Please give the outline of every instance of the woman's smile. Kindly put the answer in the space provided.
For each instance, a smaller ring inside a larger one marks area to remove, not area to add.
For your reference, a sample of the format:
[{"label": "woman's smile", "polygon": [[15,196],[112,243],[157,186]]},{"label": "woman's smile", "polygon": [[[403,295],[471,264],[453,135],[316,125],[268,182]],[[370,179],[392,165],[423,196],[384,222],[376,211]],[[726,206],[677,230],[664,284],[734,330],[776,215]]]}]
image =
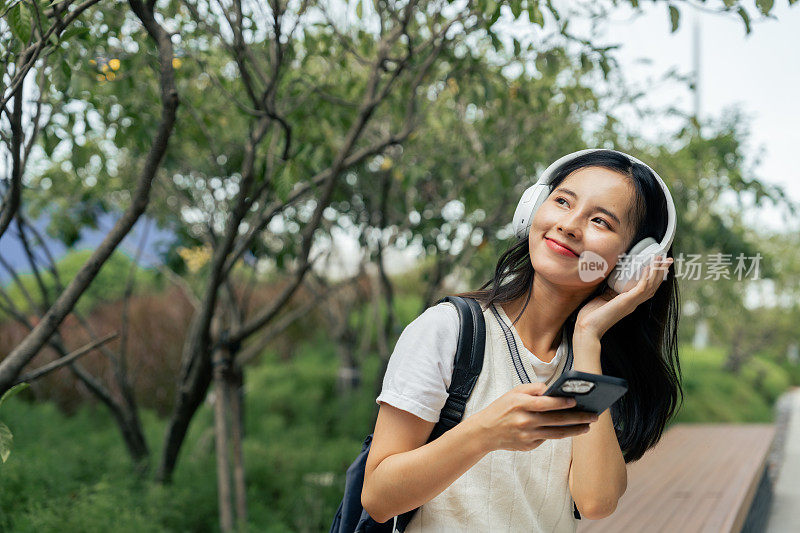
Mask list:
[{"label": "woman's smile", "polygon": [[574,258],[578,258],[578,255],[568,248],[562,245],[556,241],[545,237],[546,245],[553,251],[561,255]]}]

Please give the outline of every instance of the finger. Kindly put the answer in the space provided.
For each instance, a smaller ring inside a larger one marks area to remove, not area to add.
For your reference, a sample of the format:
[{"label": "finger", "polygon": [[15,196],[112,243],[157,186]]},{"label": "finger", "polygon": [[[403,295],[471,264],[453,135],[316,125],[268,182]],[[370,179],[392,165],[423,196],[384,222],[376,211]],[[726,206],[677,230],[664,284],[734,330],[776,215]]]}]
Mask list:
[{"label": "finger", "polygon": [[639,281],[635,287],[633,292],[646,297],[645,299],[649,299],[653,294],[662,281],[666,278],[666,274],[671,263],[671,258],[665,259],[660,254],[643,269]]},{"label": "finger", "polygon": [[659,276],[661,265],[660,259],[653,263],[647,268],[649,268],[645,285],[645,291],[648,295],[658,284],[659,280]]},{"label": "finger", "polygon": [[668,258],[664,259],[659,256],[659,260],[654,264],[651,273],[651,278],[648,283],[648,294],[652,297],[655,293],[660,285],[666,278],[668,274],[670,266],[673,262],[672,258]]},{"label": "finger", "polygon": [[543,427],[537,432],[538,436],[549,439],[558,439],[583,434],[589,431],[590,427],[589,424],[578,424],[578,425],[558,427]]},{"label": "finger", "polygon": [[636,285],[631,290],[626,293],[629,297],[642,293],[645,289],[649,278],[651,274],[652,268],[651,270],[652,263],[647,265],[640,271],[636,280]]},{"label": "finger", "polygon": [[666,277],[671,266],[674,261],[673,258],[669,257],[658,256],[654,262],[653,261],[652,275],[654,279],[659,279],[659,275],[660,273],[660,282],[667,278]]},{"label": "finger", "polygon": [[541,426],[560,426],[591,423],[597,421],[599,417],[596,413],[577,411],[551,411],[535,415],[539,418]]},{"label": "finger", "polygon": [[561,410],[576,406],[576,400],[573,398],[564,397],[536,396],[536,397],[532,397],[525,402],[523,407],[528,411],[537,412]]},{"label": "finger", "polygon": [[536,382],[532,383],[528,383],[522,384],[514,388],[515,391],[525,394],[534,395],[540,395],[544,393],[547,389],[547,385],[542,382]]}]

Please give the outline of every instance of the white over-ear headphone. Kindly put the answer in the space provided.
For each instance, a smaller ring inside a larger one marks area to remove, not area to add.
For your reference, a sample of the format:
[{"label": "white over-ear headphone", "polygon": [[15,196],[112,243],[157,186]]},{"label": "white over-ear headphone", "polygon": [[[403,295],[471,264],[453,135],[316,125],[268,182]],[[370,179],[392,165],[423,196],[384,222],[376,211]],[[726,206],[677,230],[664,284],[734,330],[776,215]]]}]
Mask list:
[{"label": "white over-ear headphone", "polygon": [[513,228],[517,239],[523,239],[529,235],[531,222],[537,210],[544,202],[551,192],[551,182],[554,176],[554,172],[564,164],[580,156],[597,151],[611,151],[626,157],[631,161],[641,164],[651,171],[662,188],[666,200],[668,220],[666,232],[660,243],[650,236],[634,244],[628,252],[621,257],[607,279],[608,285],[619,294],[635,287],[642,270],[653,261],[658,254],[665,257],[675,237],[676,223],[676,214],[673,199],[666,185],[659,175],[649,166],[635,157],[615,150],[595,149],[585,149],[563,156],[546,168],[536,183],[524,192],[515,211],[513,219]]}]

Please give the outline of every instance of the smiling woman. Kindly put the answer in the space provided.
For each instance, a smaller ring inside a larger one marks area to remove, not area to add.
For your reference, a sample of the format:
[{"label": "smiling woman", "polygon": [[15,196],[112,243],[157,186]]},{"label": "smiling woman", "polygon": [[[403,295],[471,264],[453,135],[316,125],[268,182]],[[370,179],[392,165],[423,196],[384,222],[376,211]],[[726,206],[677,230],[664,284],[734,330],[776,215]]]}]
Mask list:
[{"label": "smiling woman", "polygon": [[[618,295],[608,287],[609,273],[634,245],[658,241],[667,256],[673,256],[674,210],[667,188],[647,166],[620,152],[609,150],[589,150],[563,157],[551,173],[552,178],[532,218],[526,221],[524,214],[515,212],[515,227],[520,240],[499,259],[494,276],[477,291],[460,294],[478,298],[487,305],[501,303],[516,317],[514,322],[534,347],[542,337],[548,323],[559,323],[573,330],[581,310],[585,315],[601,301],[619,301],[629,293]],[[604,373],[627,379],[630,392],[611,409],[617,434],[627,461],[635,460],[658,441],[669,418],[676,411],[682,394],[676,336],[679,316],[679,296],[673,268],[657,263],[652,270],[660,270],[659,284],[649,288],[650,296],[601,331],[601,362]],[[578,273],[580,257],[590,255],[603,258],[606,268],[602,280],[586,283]],[[533,313],[524,312],[529,303],[541,309]],[[561,328],[549,335],[556,340]],[[646,275],[635,281],[647,282]]]},{"label": "smiling woman", "polygon": [[[481,302],[486,326],[486,344],[483,368],[464,408],[463,421],[437,439],[427,442],[448,396],[458,338],[458,314],[448,301],[431,307],[404,329],[389,362],[378,402],[380,409],[365,470],[362,501],[365,510],[379,522],[419,507],[405,531],[518,529],[527,531],[574,532],[579,516],[595,519],[610,515],[627,486],[626,462],[637,460],[660,439],[667,421],[677,409],[681,386],[677,347],[678,293],[670,260],[655,260],[646,268],[636,268],[636,280],[621,274],[618,263],[627,256],[637,260],[651,252],[671,256],[675,213],[665,185],[649,167],[619,151],[589,150],[567,155],[546,169],[541,182],[525,191],[513,219],[518,240],[498,260],[495,275],[476,291],[458,294]],[[548,385],[569,369],[621,377],[629,383],[628,393],[598,417],[567,410],[563,400],[542,395]],[[598,277],[581,276],[581,261],[587,257],[602,268]],[[609,283],[623,291],[618,294],[609,288]]]}]

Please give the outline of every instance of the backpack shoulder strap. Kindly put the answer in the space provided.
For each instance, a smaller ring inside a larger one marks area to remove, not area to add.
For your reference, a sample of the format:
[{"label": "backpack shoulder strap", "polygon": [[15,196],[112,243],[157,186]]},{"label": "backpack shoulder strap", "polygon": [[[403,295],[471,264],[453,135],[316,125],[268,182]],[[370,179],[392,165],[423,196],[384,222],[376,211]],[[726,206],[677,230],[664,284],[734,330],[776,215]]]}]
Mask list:
[{"label": "backpack shoulder strap", "polygon": [[[473,390],[482,369],[486,334],[484,315],[480,305],[475,299],[455,296],[447,296],[436,303],[449,302],[454,304],[458,312],[460,325],[451,383],[448,389],[448,398],[440,413],[440,417],[427,442],[431,442],[459,423],[463,416],[467,401]],[[405,531],[417,509],[414,509],[398,516],[393,528],[401,532]]]},{"label": "backpack shoulder strap", "polygon": [[440,414],[440,419],[431,434],[429,442],[437,438],[460,422],[468,399],[472,392],[482,369],[486,334],[484,316],[480,305],[475,299],[456,296],[447,296],[437,303],[449,302],[456,306],[459,316],[460,327],[451,383],[448,389],[448,398]]}]

